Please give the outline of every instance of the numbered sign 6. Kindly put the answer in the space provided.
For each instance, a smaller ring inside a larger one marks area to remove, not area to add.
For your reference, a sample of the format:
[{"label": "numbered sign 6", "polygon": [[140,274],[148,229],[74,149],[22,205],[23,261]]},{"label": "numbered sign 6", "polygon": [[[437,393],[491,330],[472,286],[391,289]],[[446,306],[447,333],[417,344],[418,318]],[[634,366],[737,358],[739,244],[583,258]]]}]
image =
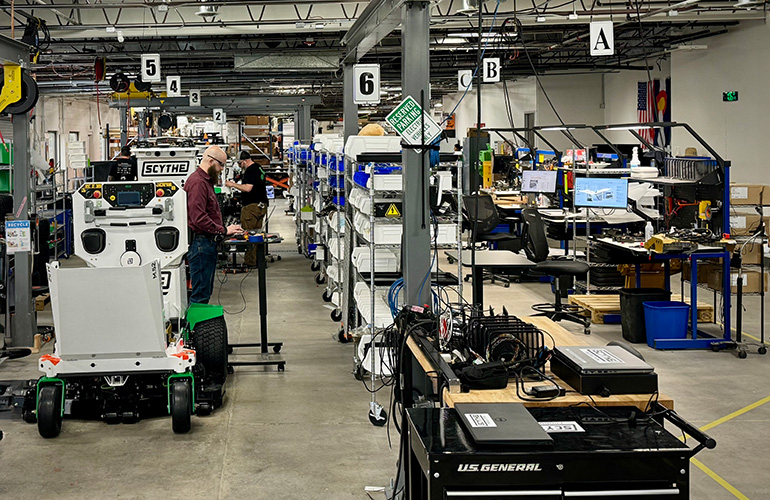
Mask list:
[{"label": "numbered sign 6", "polygon": [[181,97],[181,76],[168,76],[166,79],[167,97]]},{"label": "numbered sign 6", "polygon": [[161,77],[160,54],[143,54],[141,57],[141,73],[143,82],[152,82],[154,83],[161,82]]},{"label": "numbered sign 6", "polygon": [[357,104],[376,104],[380,103],[380,66],[377,64],[359,64],[353,66],[353,74],[354,80],[353,84],[354,90],[354,102]]},{"label": "numbered sign 6", "polygon": [[221,124],[225,124],[226,122],[226,115],[223,109],[218,108],[213,110],[213,119],[215,123]]},{"label": "numbered sign 6", "polygon": [[191,89],[189,92],[189,104],[191,107],[194,106],[201,106],[201,99],[200,90],[198,89]]}]

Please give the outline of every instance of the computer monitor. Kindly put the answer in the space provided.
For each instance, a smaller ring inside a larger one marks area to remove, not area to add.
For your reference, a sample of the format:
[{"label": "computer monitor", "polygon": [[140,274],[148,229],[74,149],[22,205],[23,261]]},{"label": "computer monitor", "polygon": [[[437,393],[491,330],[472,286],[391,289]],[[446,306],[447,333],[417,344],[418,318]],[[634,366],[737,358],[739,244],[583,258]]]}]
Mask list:
[{"label": "computer monitor", "polygon": [[603,208],[627,209],[628,201],[628,180],[624,178],[601,178],[579,177],[575,179],[574,190],[574,202],[576,207]]},{"label": "computer monitor", "polygon": [[556,192],[557,170],[546,171],[528,170],[523,170],[521,174],[522,176],[521,193],[543,193],[552,194]]}]

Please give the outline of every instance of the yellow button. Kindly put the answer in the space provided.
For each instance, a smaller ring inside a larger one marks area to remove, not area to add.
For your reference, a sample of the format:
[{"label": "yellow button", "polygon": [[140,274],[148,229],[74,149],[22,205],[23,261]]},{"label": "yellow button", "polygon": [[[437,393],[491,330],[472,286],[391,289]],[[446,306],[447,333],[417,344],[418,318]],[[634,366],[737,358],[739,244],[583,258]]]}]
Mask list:
[{"label": "yellow button", "polygon": [[116,197],[113,195],[111,195],[110,198],[111,201],[115,201]]}]

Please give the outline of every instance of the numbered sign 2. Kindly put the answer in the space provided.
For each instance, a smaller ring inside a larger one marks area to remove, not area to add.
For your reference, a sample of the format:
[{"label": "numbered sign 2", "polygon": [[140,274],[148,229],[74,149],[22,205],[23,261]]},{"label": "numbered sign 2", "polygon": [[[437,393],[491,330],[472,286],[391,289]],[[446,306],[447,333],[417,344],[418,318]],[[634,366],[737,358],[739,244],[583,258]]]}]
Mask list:
[{"label": "numbered sign 2", "polygon": [[357,104],[376,104],[380,103],[380,66],[377,64],[359,64],[353,66],[353,74],[354,80],[353,84],[354,90],[354,102]]},{"label": "numbered sign 2", "polygon": [[200,90],[198,89],[191,89],[189,92],[189,104],[191,107],[196,106],[201,106],[201,99]]},{"label": "numbered sign 2", "polygon": [[161,82],[161,63],[159,54],[143,54],[141,57],[141,73],[143,82],[152,82],[154,83]]},{"label": "numbered sign 2", "polygon": [[213,110],[213,119],[215,123],[221,124],[225,124],[226,122],[226,116],[225,112],[221,109],[218,108]]},{"label": "numbered sign 2", "polygon": [[167,97],[181,97],[181,76],[168,76],[166,79]]}]

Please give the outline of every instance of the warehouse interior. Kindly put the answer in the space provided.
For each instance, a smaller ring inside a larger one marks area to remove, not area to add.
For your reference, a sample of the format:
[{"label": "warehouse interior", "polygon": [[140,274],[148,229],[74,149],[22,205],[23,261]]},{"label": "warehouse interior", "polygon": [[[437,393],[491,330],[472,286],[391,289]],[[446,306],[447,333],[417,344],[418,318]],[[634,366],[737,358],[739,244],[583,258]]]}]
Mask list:
[{"label": "warehouse interior", "polygon": [[770,111],[765,91],[770,39],[766,0],[601,1],[437,0],[303,1],[129,0],[0,0],[0,205],[3,219],[0,247],[0,497],[24,499],[71,498],[443,499],[458,498],[766,499],[768,394],[765,339],[770,223],[770,187],[761,159]]}]

